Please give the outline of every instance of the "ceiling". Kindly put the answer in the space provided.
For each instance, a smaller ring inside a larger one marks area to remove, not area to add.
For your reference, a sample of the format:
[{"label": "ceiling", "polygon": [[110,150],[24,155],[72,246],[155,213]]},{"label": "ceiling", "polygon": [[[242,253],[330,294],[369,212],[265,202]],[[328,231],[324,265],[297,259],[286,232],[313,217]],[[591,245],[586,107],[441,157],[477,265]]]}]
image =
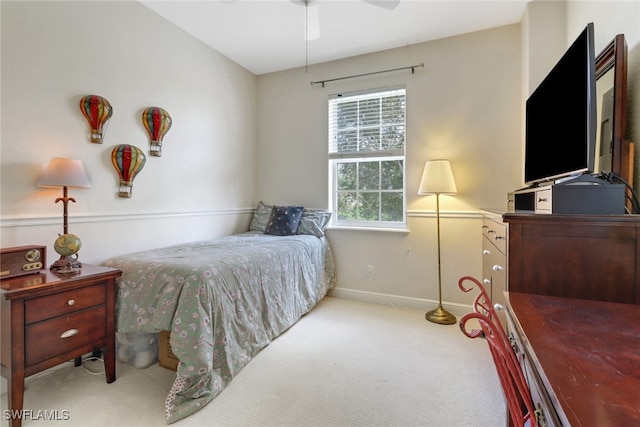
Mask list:
[{"label": "ceiling", "polygon": [[527,3],[533,0],[445,0],[441,1],[417,0],[384,1],[376,5],[374,0],[313,0],[310,4],[317,7],[320,32],[319,38],[305,42],[305,28],[314,24],[308,20],[304,0],[210,0],[188,1],[140,0],[140,2],[237,63],[257,75],[379,51],[519,22]]}]

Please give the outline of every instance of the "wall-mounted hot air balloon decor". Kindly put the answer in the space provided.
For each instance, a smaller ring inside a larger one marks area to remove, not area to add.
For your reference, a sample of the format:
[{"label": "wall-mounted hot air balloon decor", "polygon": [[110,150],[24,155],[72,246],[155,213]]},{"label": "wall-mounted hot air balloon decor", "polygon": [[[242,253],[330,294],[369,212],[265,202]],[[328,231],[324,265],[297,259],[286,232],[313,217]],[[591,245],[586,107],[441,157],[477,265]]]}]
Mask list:
[{"label": "wall-mounted hot air balloon decor", "polygon": [[171,127],[172,123],[171,117],[167,111],[159,107],[147,107],[142,114],[142,122],[148,133],[150,140],[150,154],[154,156],[161,156],[162,141],[164,136]]},{"label": "wall-mounted hot air balloon decor", "polygon": [[132,194],[133,181],[137,174],[141,171],[144,166],[146,161],[146,157],[140,148],[130,145],[122,144],[116,146],[112,151],[112,163],[119,175],[120,180],[119,187],[119,196],[130,198]]},{"label": "wall-mounted hot air balloon decor", "polygon": [[103,132],[107,122],[112,115],[113,109],[108,100],[101,96],[95,95],[88,95],[81,98],[80,103],[80,108],[82,113],[89,123],[90,129],[90,140],[94,143],[102,143],[103,137]]}]

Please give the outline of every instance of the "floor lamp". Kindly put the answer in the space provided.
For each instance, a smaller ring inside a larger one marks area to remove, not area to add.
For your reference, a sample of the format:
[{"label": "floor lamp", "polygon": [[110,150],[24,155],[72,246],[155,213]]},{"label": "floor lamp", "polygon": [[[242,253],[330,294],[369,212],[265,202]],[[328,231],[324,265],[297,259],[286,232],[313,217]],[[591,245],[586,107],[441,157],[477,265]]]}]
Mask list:
[{"label": "floor lamp", "polygon": [[436,194],[437,236],[438,260],[438,281],[439,303],[437,308],[426,313],[425,318],[432,322],[440,324],[452,324],[456,323],[456,317],[445,310],[442,306],[442,292],[440,242],[440,217],[439,198],[440,194],[456,194],[457,190],[451,169],[450,164],[448,160],[433,160],[426,161],[418,193],[420,195]]}]

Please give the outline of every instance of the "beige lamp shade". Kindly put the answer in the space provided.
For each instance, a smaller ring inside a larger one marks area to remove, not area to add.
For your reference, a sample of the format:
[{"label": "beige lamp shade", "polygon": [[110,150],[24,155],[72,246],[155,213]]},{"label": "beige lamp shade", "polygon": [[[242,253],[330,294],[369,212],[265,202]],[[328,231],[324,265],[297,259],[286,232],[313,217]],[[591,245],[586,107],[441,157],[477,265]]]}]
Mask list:
[{"label": "beige lamp shade", "polygon": [[451,168],[448,160],[431,160],[426,162],[418,192],[419,195],[436,194],[456,194],[457,190]]},{"label": "beige lamp shade", "polygon": [[52,158],[49,163],[44,173],[39,181],[38,186],[43,187],[68,187],[91,188],[91,184],[81,161],[76,159],[66,158]]}]

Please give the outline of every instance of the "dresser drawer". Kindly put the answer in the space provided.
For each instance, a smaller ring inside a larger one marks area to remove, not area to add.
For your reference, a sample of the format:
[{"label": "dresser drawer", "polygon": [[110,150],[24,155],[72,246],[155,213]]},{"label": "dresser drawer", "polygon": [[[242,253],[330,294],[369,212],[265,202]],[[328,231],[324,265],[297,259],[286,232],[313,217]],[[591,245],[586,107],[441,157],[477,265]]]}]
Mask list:
[{"label": "dresser drawer", "polygon": [[553,405],[550,403],[550,399],[546,392],[543,384],[529,361],[525,355],[524,366],[524,374],[528,384],[534,408],[536,417],[538,420],[538,425],[548,427],[562,427]]},{"label": "dresser drawer", "polygon": [[91,307],[104,304],[106,297],[106,285],[104,281],[95,285],[30,299],[25,300],[25,323],[29,324],[85,309]]},{"label": "dresser drawer", "polygon": [[64,354],[86,345],[98,342],[106,338],[106,305],[96,307],[29,325],[25,327],[25,366],[31,366],[58,355]]},{"label": "dresser drawer", "polygon": [[504,255],[506,255],[507,228],[505,223],[499,222],[488,218],[484,218],[482,228],[484,238],[485,237]]}]

